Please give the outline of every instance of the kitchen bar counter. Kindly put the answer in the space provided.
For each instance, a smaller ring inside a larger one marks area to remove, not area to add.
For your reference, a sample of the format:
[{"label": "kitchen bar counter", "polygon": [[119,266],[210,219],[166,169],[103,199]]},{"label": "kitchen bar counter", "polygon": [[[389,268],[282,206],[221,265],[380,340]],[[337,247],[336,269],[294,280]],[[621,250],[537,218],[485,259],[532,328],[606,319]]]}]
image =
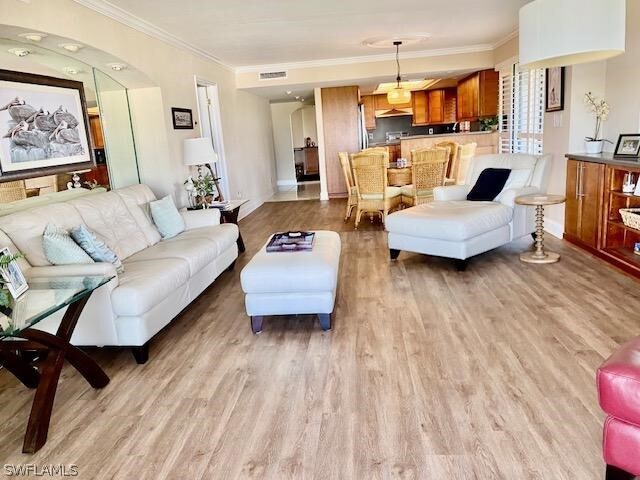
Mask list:
[{"label": "kitchen bar counter", "polygon": [[409,159],[411,150],[423,148],[429,148],[442,141],[452,141],[462,144],[474,142],[478,144],[476,153],[477,155],[494,153],[498,153],[499,137],[498,132],[489,131],[485,132],[465,132],[415,136],[411,137],[405,137],[401,139],[401,157]]}]

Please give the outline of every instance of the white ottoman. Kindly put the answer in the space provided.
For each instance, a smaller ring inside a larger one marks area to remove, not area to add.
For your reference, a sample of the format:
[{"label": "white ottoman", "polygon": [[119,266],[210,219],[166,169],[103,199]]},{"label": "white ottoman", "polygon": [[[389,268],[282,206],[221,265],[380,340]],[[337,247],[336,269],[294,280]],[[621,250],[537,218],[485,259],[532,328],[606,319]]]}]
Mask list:
[{"label": "white ottoman", "polygon": [[251,318],[252,332],[259,333],[262,329],[263,317],[269,315],[307,314],[317,314],[323,330],[329,330],[331,326],[331,317],[334,307],[341,249],[340,237],[335,231],[315,231],[313,251],[295,252],[282,252],[266,253],[266,243],[243,269],[240,276],[242,288],[245,293],[245,304],[247,313]]}]

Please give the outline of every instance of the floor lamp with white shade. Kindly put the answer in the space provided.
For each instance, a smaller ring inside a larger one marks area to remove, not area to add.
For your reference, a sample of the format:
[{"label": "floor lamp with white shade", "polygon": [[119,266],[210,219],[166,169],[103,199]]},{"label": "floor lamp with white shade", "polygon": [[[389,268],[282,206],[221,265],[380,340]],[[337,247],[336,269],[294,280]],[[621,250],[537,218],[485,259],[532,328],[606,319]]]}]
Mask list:
[{"label": "floor lamp with white shade", "polygon": [[[202,181],[204,178],[202,172],[203,165],[209,168],[216,189],[218,193],[218,201],[224,201],[223,194],[215,174],[211,168],[210,164],[214,164],[218,161],[218,157],[212,146],[210,139],[204,137],[184,139],[183,144],[183,163],[187,166],[197,166],[198,176],[198,180]],[[205,196],[208,192],[198,192],[199,195]]]}]

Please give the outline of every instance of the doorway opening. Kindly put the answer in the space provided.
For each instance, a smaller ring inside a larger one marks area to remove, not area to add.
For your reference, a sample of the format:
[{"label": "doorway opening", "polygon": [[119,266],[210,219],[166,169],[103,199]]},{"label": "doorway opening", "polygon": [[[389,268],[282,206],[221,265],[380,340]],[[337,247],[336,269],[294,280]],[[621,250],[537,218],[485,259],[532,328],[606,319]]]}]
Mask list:
[{"label": "doorway opening", "polygon": [[210,164],[211,169],[213,173],[219,180],[221,190],[224,198],[229,201],[232,197],[229,188],[228,174],[226,162],[219,102],[219,93],[217,84],[195,77],[198,116],[200,123],[201,136],[210,139],[214,150],[217,154],[218,160]]},{"label": "doorway opening", "polygon": [[271,102],[271,109],[276,160],[277,190],[273,197],[266,201],[312,200],[320,198],[320,177],[315,105],[311,102],[305,102],[303,98],[292,101]]}]

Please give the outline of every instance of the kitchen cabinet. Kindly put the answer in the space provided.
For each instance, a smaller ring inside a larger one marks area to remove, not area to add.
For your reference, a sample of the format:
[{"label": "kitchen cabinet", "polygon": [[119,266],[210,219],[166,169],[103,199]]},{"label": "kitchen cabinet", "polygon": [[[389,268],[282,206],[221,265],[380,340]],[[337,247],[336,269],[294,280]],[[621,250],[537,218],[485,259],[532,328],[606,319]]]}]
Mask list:
[{"label": "kitchen cabinet", "polygon": [[363,95],[361,98],[364,111],[364,116],[365,126],[366,130],[376,130],[375,103],[375,95]]},{"label": "kitchen cabinet", "polygon": [[318,147],[305,147],[304,152],[303,169],[304,175],[314,175],[319,174],[319,166]]},{"label": "kitchen cabinet", "polygon": [[457,88],[457,121],[473,121],[483,117],[488,117],[497,115],[498,107],[498,88],[499,74],[495,70],[491,69],[477,72],[466,77],[459,82]]},{"label": "kitchen cabinet", "polygon": [[341,165],[338,158],[338,152],[354,153],[360,150],[360,138],[359,134],[360,124],[358,107],[360,99],[358,86],[348,86],[344,87],[321,88],[322,120],[324,135],[324,148],[327,189],[330,197],[346,197],[347,189]]},{"label": "kitchen cabinet", "polygon": [[423,90],[412,92],[412,106],[413,114],[412,125],[416,126],[428,125],[428,98],[427,91]]},{"label": "kitchen cabinet", "polygon": [[600,236],[600,226],[601,207],[603,203],[604,164],[587,162],[570,159],[567,162],[567,171],[565,217],[565,237],[570,241],[595,249],[599,248]]},{"label": "kitchen cabinet", "polygon": [[91,135],[92,145],[94,149],[104,149],[104,142],[101,121],[99,115],[91,115],[89,118],[90,127]]},{"label": "kitchen cabinet", "polygon": [[435,90],[428,90],[428,120],[429,124],[436,124],[444,122],[444,89],[437,89]]}]

